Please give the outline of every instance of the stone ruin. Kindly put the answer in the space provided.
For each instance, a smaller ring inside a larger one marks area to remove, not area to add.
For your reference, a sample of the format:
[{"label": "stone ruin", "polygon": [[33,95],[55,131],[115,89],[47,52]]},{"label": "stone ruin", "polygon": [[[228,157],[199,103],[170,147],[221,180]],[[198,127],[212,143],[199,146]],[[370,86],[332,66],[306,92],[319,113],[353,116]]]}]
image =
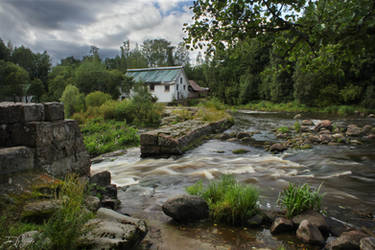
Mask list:
[{"label": "stone ruin", "polygon": [[62,103],[53,102],[40,104],[41,103],[22,103],[0,102],[0,184],[7,183],[13,175],[30,171],[38,171],[43,172],[55,177],[63,177],[69,173],[75,173],[81,176],[89,176],[90,172],[90,161],[89,156],[85,148],[81,134],[77,122],[73,120],[64,120],[64,107]]}]

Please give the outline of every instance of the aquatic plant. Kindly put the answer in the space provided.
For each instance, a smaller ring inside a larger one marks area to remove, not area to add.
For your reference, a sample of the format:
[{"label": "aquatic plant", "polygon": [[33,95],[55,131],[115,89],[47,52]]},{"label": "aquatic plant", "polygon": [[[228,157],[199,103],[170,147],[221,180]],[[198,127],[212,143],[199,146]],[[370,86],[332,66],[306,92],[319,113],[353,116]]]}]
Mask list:
[{"label": "aquatic plant", "polygon": [[257,203],[259,194],[256,188],[250,185],[245,185],[238,183],[232,175],[223,175],[220,180],[210,182],[207,186],[203,186],[201,181],[187,188],[186,190],[189,194],[201,196],[202,198],[206,200],[209,206],[210,216],[214,221],[221,222],[233,225],[241,225],[247,222],[246,220],[257,213]]},{"label": "aquatic plant", "polygon": [[301,125],[297,120],[294,124],[294,128],[297,133],[299,133],[301,129]]},{"label": "aquatic plant", "polygon": [[279,127],[277,130],[278,132],[283,133],[288,133],[289,132],[289,128],[285,126],[281,126],[283,127]]},{"label": "aquatic plant", "polygon": [[277,202],[280,206],[286,209],[286,216],[290,218],[303,212],[307,210],[320,210],[321,201],[324,194],[320,194],[321,185],[317,188],[312,187],[306,183],[300,186],[296,185],[298,184],[289,183],[288,187],[283,190],[279,195]]}]

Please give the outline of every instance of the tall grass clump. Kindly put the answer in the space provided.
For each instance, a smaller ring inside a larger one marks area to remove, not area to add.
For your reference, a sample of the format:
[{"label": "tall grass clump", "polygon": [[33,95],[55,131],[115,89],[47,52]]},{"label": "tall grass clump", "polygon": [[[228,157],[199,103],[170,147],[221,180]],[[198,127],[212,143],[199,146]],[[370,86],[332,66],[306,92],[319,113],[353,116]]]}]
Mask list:
[{"label": "tall grass clump", "polygon": [[93,218],[93,214],[84,208],[84,191],[87,183],[76,176],[72,175],[65,178],[61,185],[60,191],[57,198],[62,201],[62,205],[48,221],[46,222],[40,235],[36,240],[33,247],[35,249],[77,249],[79,244],[79,237],[87,230],[84,225],[89,219]]},{"label": "tall grass clump", "polygon": [[89,153],[92,157],[105,153],[129,147],[134,146],[138,146],[140,141],[139,136],[137,133],[138,130],[134,128],[127,125],[125,121],[121,122],[112,120],[107,121],[101,118],[90,120],[81,126],[81,131],[83,135],[84,143]]},{"label": "tall grass clump", "polygon": [[187,188],[186,190],[189,194],[201,196],[208,204],[210,212],[210,216],[214,221],[221,222],[232,225],[241,225],[246,222],[246,220],[257,213],[257,203],[259,195],[257,189],[250,185],[245,185],[238,183],[232,175],[223,175],[220,180],[212,181],[206,186],[203,185],[201,181]]},{"label": "tall grass clump", "polygon": [[324,195],[320,193],[321,185],[316,189],[312,187],[306,183],[300,186],[296,185],[298,184],[289,183],[288,187],[283,190],[279,195],[277,202],[281,207],[286,209],[286,215],[290,218],[303,212],[307,210],[320,210],[321,201],[323,196]]}]

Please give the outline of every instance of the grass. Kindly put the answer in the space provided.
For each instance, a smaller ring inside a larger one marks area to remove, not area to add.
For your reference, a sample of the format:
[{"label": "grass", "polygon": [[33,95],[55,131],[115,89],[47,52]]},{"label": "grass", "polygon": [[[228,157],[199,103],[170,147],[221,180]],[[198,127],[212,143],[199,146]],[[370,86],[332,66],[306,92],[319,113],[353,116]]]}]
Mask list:
[{"label": "grass", "polygon": [[91,157],[93,157],[105,153],[133,146],[139,146],[139,136],[137,133],[137,129],[129,126],[124,122],[109,120],[100,119],[100,118],[98,119],[93,119],[80,126],[82,134],[84,139],[84,143]]},{"label": "grass", "polygon": [[320,206],[323,195],[320,193],[321,185],[316,189],[312,187],[306,183],[300,186],[292,183],[289,183],[288,187],[278,194],[279,196],[277,202],[281,207],[286,209],[286,217],[290,218],[297,215],[302,213],[307,210],[320,210]]},{"label": "grass", "polygon": [[216,222],[221,222],[233,225],[242,225],[251,217],[257,213],[257,203],[259,195],[257,189],[250,185],[243,185],[238,183],[232,175],[223,175],[220,180],[212,181],[205,187],[200,181],[186,189],[189,194],[201,196],[202,198],[206,200],[209,206],[210,214],[211,219]]},{"label": "grass", "polygon": [[289,132],[289,128],[285,126],[281,126],[283,127],[279,127],[277,130],[277,132],[282,133],[288,133]]},{"label": "grass", "polygon": [[[0,245],[11,237],[15,237],[25,232],[35,230],[40,232],[35,239],[35,242],[26,249],[77,249],[79,242],[78,240],[81,234],[85,232],[84,225],[89,219],[93,218],[93,214],[84,208],[85,189],[86,183],[76,176],[72,175],[65,178],[65,180],[59,183],[57,188],[56,183],[52,184],[51,189],[56,191],[53,199],[58,199],[62,201],[61,206],[48,220],[35,223],[26,223],[21,220],[22,207],[26,201],[38,200],[37,196],[38,192],[36,187],[32,187],[33,191],[20,195],[16,200],[15,204],[8,207],[8,209],[3,211],[0,217]],[[16,246],[8,245],[8,249],[16,249]],[[46,198],[41,196],[39,198]]]},{"label": "grass", "polygon": [[247,109],[263,111],[280,111],[297,113],[302,112],[321,113],[332,114],[336,114],[341,116],[345,116],[352,115],[358,112],[365,114],[374,113],[375,110],[371,109],[367,109],[360,106],[344,105],[334,105],[326,107],[309,107],[305,105],[299,103],[295,101],[286,103],[275,103],[268,101],[262,101],[255,103],[249,103],[245,105],[239,106],[237,108],[243,109]]}]

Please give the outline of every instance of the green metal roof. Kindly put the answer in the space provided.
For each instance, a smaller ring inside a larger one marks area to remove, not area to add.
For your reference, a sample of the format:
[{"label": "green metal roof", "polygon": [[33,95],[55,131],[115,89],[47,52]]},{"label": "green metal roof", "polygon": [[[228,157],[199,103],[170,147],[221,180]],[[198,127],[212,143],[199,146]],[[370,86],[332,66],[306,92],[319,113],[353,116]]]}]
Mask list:
[{"label": "green metal roof", "polygon": [[166,82],[170,82],[175,81],[182,68],[183,67],[163,67],[161,68],[156,68],[134,69],[129,69],[127,73],[128,76],[132,76],[133,77],[135,81],[141,81],[145,83],[153,83]]}]

